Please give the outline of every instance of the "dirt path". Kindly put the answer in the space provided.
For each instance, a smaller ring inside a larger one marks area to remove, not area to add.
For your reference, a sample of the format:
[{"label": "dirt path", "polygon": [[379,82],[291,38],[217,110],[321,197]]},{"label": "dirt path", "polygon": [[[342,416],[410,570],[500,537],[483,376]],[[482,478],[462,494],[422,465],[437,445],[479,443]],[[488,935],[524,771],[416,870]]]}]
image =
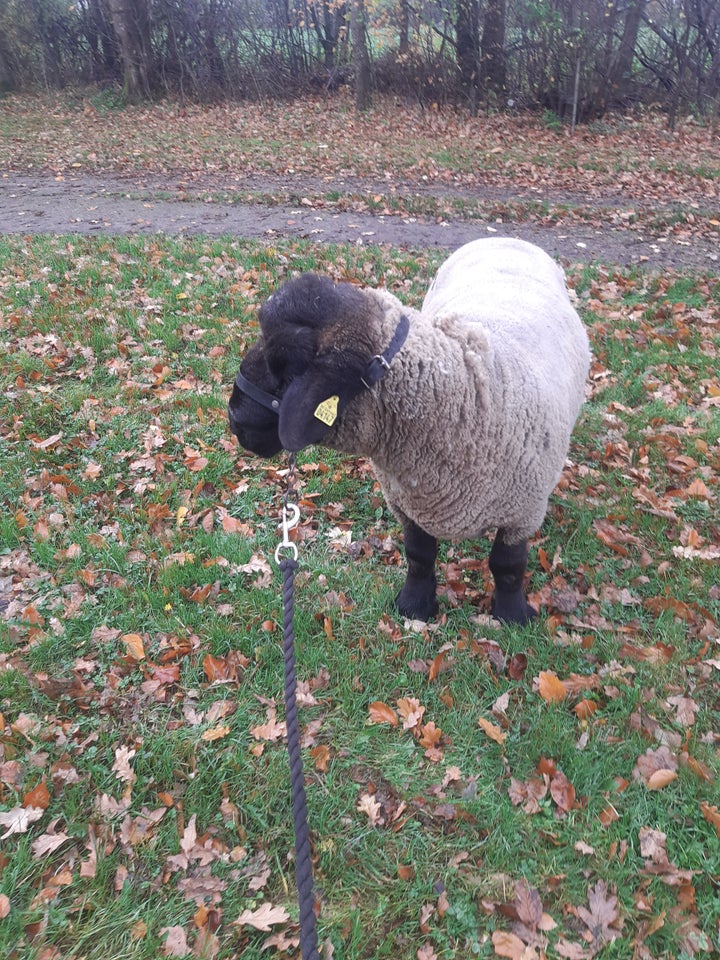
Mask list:
[{"label": "dirt path", "polygon": [[[644,229],[618,226],[602,215],[614,206],[611,200],[590,222],[574,221],[550,225],[533,222],[512,223],[455,221],[438,223],[428,219],[335,210],[312,199],[304,203],[266,203],[200,199],[197,194],[226,193],[229,184],[216,181],[189,185],[176,178],[121,176],[114,174],[64,176],[4,172],[0,174],[0,234],[62,233],[97,234],[147,234],[229,236],[252,238],[301,237],[323,242],[383,244],[412,248],[437,247],[453,249],[478,236],[514,235],[536,243],[552,254],[572,262],[597,260],[625,266],[636,264],[652,269],[673,268],[712,270],[718,267],[720,252],[716,237],[683,233],[680,237],[656,236]],[[233,180],[231,192],[303,197],[305,188],[318,190],[318,184],[301,183],[288,184],[286,181]],[[387,185],[322,182],[322,191],[372,194],[377,186],[387,192]],[[499,191],[489,188],[473,193],[475,199],[497,200]],[[575,196],[565,202],[578,202]]]}]

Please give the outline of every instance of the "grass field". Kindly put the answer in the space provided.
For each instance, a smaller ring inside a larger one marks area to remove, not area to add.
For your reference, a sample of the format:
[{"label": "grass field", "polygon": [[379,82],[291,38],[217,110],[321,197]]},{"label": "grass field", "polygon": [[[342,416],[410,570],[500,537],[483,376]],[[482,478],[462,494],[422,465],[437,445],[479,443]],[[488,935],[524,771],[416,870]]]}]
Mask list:
[{"label": "grass field", "polygon": [[[324,956],[404,960],[477,956],[655,958],[710,955],[718,946],[720,859],[718,794],[720,486],[720,282],[692,274],[659,277],[570,264],[569,275],[595,348],[590,391],[564,476],[531,554],[530,594],[543,615],[528,629],[499,629],[487,616],[487,544],[444,545],[441,618],[427,627],[396,620],[391,601],[403,578],[398,531],[366,465],[311,448],[300,457],[301,523],[296,625],[309,805]],[[0,526],[0,953],[15,960],[291,956],[297,937],[287,765],[283,741],[280,582],[273,563],[285,463],[257,461],[237,449],[226,428],[225,403],[241,354],[256,333],[255,306],[280,280],[303,269],[323,269],[341,279],[384,284],[415,306],[442,254],[388,249],[167,239],[38,237],[0,240],[0,469],[3,481]]]}]

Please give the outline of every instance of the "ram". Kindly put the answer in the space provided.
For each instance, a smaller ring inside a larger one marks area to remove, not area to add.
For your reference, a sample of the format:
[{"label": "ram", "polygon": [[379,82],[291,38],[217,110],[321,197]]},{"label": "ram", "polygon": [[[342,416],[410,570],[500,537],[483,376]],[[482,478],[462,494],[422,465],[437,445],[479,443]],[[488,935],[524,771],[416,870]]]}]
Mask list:
[{"label": "ram", "polygon": [[438,539],[472,539],[490,530],[497,531],[488,561],[495,585],[491,609],[497,619],[522,625],[535,615],[524,594],[529,539],[540,527],[566,459],[571,433],[583,401],[590,356],[586,331],[569,298],[563,272],[547,254],[534,245],[515,239],[487,238],[460,247],[439,269],[419,312],[405,306],[389,291],[358,287],[315,274],[304,274],[278,288],[260,309],[261,336],[244,357],[229,403],[230,428],[245,449],[265,457],[318,444],[370,459],[390,509],[403,525],[408,575],[395,603],[402,615],[426,621],[437,612],[435,565]]}]

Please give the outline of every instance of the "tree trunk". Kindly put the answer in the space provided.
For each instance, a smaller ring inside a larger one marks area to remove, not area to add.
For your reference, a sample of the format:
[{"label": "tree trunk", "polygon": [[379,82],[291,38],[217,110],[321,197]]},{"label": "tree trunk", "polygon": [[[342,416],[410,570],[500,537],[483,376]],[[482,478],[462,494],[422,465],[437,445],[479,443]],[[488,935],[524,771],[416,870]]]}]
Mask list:
[{"label": "tree trunk", "polygon": [[368,51],[364,0],[353,0],[351,10],[351,19],[350,26],[355,83],[355,106],[358,111],[362,111],[368,108],[371,102],[371,87],[370,60]]},{"label": "tree trunk", "polygon": [[479,77],[479,65],[478,61],[479,43],[479,8],[477,0],[458,0],[455,25],[456,35],[456,60],[460,75],[461,85],[469,100],[471,113],[474,117],[477,113],[477,108]]},{"label": "tree trunk", "polygon": [[107,0],[113,26],[118,42],[120,56],[123,66],[124,88],[128,99],[134,100],[149,96],[151,92],[151,63],[149,47],[150,31],[150,12],[147,0]]},{"label": "tree trunk", "polygon": [[399,20],[399,53],[402,55],[409,53],[409,33],[410,15],[409,0],[399,0],[398,18]]},{"label": "tree trunk", "polygon": [[7,54],[4,48],[4,38],[0,35],[0,92],[8,92],[13,90],[13,84],[12,73],[10,69]]},{"label": "tree trunk", "polygon": [[630,91],[632,80],[632,66],[641,21],[647,4],[647,0],[632,0],[626,14],[623,31],[618,50],[613,65],[611,73],[611,83],[614,89],[615,99],[623,99]]},{"label": "tree trunk", "polygon": [[506,82],[505,36],[506,14],[506,0],[487,0],[486,9],[483,21],[483,27],[480,51],[480,78],[486,90],[499,94],[504,91]]}]

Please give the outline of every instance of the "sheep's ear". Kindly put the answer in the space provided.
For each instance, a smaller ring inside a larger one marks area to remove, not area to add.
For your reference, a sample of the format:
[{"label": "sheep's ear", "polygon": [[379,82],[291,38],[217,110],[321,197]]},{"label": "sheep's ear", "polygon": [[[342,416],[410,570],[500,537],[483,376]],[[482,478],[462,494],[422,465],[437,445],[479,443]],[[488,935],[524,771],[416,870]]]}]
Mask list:
[{"label": "sheep's ear", "polygon": [[321,443],[333,427],[347,404],[362,388],[358,376],[343,365],[340,370],[336,357],[331,370],[325,364],[315,364],[302,375],[294,379],[283,395],[279,413],[279,437],[284,449],[293,452],[298,451],[307,446]]}]

